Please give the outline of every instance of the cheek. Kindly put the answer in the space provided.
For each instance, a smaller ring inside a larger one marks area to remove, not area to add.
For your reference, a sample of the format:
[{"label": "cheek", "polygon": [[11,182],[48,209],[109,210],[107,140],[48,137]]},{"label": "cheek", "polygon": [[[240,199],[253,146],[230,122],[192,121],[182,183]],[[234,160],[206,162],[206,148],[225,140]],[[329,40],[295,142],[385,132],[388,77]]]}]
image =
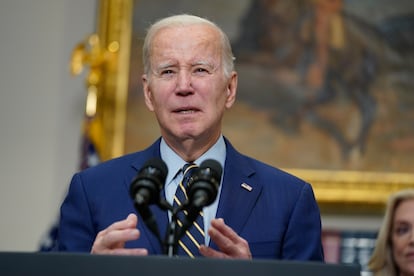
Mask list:
[{"label": "cheek", "polygon": [[402,254],[405,247],[405,243],[403,239],[399,238],[393,238],[392,243],[392,251],[395,259],[396,259]]},{"label": "cheek", "polygon": [[164,84],[157,84],[152,87],[152,102],[155,108],[162,106],[167,102],[168,95],[172,94],[168,92],[170,91],[170,89],[168,85]]}]

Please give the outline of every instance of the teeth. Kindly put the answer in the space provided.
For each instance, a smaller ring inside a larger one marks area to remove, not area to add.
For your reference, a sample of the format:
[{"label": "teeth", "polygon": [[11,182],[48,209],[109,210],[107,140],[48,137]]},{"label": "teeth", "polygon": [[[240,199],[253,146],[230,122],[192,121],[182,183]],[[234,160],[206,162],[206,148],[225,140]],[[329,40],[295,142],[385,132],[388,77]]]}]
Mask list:
[{"label": "teeth", "polygon": [[179,112],[181,113],[185,113],[183,114],[192,113],[195,111],[193,110],[183,110],[181,111]]}]

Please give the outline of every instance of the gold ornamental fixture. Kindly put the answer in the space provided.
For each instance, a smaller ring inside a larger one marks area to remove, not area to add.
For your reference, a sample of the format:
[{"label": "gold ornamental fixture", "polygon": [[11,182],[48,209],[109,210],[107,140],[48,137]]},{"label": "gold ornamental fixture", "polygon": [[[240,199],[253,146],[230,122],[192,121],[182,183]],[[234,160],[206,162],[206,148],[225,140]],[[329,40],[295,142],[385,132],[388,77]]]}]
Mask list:
[{"label": "gold ornamental fixture", "polygon": [[88,36],[84,41],[77,44],[73,50],[70,65],[70,71],[72,75],[80,75],[86,67],[90,67],[86,77],[86,88],[87,92],[85,108],[86,121],[84,126],[85,130],[94,144],[102,161],[122,155],[124,151],[124,141],[127,93],[128,93],[128,78],[131,36],[131,22],[133,6],[132,0],[99,0],[97,32]]}]

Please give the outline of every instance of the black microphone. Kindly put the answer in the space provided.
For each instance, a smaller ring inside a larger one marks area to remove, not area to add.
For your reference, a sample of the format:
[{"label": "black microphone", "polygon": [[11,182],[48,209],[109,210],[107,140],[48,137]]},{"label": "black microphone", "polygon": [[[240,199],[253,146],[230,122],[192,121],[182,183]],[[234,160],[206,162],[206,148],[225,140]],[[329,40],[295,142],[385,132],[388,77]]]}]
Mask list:
[{"label": "black microphone", "polygon": [[159,202],[160,192],[164,185],[168,171],[168,169],[164,161],[158,158],[154,158],[147,161],[144,165],[139,171],[137,175],[130,185],[130,195],[136,205],[141,206],[146,206],[153,203]]},{"label": "black microphone", "polygon": [[200,167],[196,170],[192,176],[192,178],[188,184],[187,192],[188,198],[188,202],[183,206],[183,210],[187,210],[187,214],[177,235],[177,240],[180,239],[191,226],[196,219],[203,207],[207,206],[213,203],[217,196],[219,186],[221,181],[222,169],[220,163],[212,159],[208,159],[201,163]]},{"label": "black microphone", "polygon": [[155,219],[148,205],[160,202],[160,192],[164,185],[168,171],[168,169],[164,161],[158,158],[154,158],[147,161],[139,171],[137,175],[130,185],[130,195],[134,202],[135,207],[141,216],[144,222],[151,231],[156,235],[161,243],[161,240],[157,224]]},{"label": "black microphone", "polygon": [[188,185],[187,196],[188,194],[188,205],[198,209],[200,209],[213,203],[217,195],[218,190],[220,183],[222,172],[222,168],[219,162],[212,159],[208,159],[201,163],[200,167],[198,169],[194,174],[192,180]]}]

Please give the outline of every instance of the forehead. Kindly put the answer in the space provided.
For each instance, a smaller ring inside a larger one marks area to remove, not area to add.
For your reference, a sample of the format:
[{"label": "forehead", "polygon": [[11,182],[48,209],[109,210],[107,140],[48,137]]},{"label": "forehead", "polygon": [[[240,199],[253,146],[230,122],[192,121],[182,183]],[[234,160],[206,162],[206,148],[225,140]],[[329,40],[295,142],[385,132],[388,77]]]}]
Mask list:
[{"label": "forehead", "polygon": [[414,198],[412,199],[407,199],[400,202],[397,208],[396,207],[394,218],[395,220],[403,218],[406,219],[408,218],[414,221]]},{"label": "forehead", "polygon": [[219,31],[207,24],[195,24],[197,25],[177,26],[173,26],[162,28],[154,35],[151,49],[151,53],[157,55],[162,55],[173,52],[176,53],[182,53],[210,51],[219,51],[221,46]]}]

